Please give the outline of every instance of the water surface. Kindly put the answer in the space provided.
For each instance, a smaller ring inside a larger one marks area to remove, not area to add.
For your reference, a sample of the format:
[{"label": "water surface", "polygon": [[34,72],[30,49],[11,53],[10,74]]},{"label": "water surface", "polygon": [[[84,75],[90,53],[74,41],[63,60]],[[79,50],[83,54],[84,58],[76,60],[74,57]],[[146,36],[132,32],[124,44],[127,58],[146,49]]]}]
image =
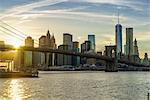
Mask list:
[{"label": "water surface", "polygon": [[39,74],[40,78],[17,78],[13,79],[7,78],[1,78],[0,81],[0,100],[147,100],[147,92],[149,87],[150,89],[150,73],[148,72],[119,72],[115,73],[95,72],[66,72],[62,71],[62,72],[57,71],[55,72],[42,72]]}]

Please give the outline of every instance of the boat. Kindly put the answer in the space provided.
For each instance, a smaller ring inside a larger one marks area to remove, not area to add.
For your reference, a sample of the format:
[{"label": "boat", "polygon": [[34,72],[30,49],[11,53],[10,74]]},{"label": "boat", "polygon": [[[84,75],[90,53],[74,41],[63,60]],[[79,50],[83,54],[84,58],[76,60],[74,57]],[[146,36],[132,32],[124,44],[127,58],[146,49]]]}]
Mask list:
[{"label": "boat", "polygon": [[15,78],[28,77],[38,77],[38,70],[34,69],[29,69],[31,70],[20,71],[16,72],[4,71],[1,70],[0,73],[0,78]]},{"label": "boat", "polygon": [[14,78],[27,77],[38,77],[38,72],[36,73],[30,73],[16,72],[0,72],[0,78]]}]

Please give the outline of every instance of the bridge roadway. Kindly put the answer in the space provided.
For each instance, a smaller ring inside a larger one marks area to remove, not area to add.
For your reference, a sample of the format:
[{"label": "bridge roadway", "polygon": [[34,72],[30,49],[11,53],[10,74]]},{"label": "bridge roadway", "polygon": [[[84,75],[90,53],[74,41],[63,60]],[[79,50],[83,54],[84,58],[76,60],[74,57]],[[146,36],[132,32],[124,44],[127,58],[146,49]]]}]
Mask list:
[{"label": "bridge roadway", "polygon": [[[102,56],[95,54],[91,54],[87,53],[89,54],[76,52],[68,51],[61,50],[55,49],[46,48],[42,48],[36,47],[38,48],[28,47],[22,47],[18,49],[14,48],[4,47],[0,47],[0,51],[4,51],[15,50],[21,50],[28,51],[43,52],[47,52],[61,54],[70,55],[83,57],[90,58],[94,58],[103,60],[109,62],[114,62],[115,60],[115,58],[107,57],[109,56]],[[145,65],[129,61],[121,59],[117,61],[119,62],[117,63],[125,64],[138,67],[150,67],[150,66]]]}]

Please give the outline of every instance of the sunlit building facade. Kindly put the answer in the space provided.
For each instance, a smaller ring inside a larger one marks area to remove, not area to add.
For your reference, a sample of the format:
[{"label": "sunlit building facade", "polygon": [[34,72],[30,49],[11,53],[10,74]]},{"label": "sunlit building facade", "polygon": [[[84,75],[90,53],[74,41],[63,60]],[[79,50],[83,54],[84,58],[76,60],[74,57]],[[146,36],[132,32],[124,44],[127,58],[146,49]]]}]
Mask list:
[{"label": "sunlit building facade", "polygon": [[[55,44],[55,39],[54,35],[51,35],[49,30],[48,29],[46,36],[44,35],[39,38],[39,47],[42,48],[56,49],[57,47],[56,42]],[[54,66],[55,62],[55,54],[53,53],[41,53],[41,57],[40,57],[41,59],[40,63],[41,61],[41,66],[48,67],[50,66]]]}]

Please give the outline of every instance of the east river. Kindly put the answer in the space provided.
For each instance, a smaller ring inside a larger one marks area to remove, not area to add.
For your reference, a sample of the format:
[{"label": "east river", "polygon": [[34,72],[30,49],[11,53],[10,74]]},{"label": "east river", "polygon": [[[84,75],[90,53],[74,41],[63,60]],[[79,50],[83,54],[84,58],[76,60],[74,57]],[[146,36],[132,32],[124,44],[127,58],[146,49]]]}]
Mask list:
[{"label": "east river", "polygon": [[147,100],[147,96],[148,90],[150,87],[150,72],[118,72],[114,73],[96,72],[98,71],[92,72],[71,72],[58,71],[54,72],[40,72],[39,77],[40,78],[13,78],[15,79],[7,78],[0,78],[0,100]]}]

